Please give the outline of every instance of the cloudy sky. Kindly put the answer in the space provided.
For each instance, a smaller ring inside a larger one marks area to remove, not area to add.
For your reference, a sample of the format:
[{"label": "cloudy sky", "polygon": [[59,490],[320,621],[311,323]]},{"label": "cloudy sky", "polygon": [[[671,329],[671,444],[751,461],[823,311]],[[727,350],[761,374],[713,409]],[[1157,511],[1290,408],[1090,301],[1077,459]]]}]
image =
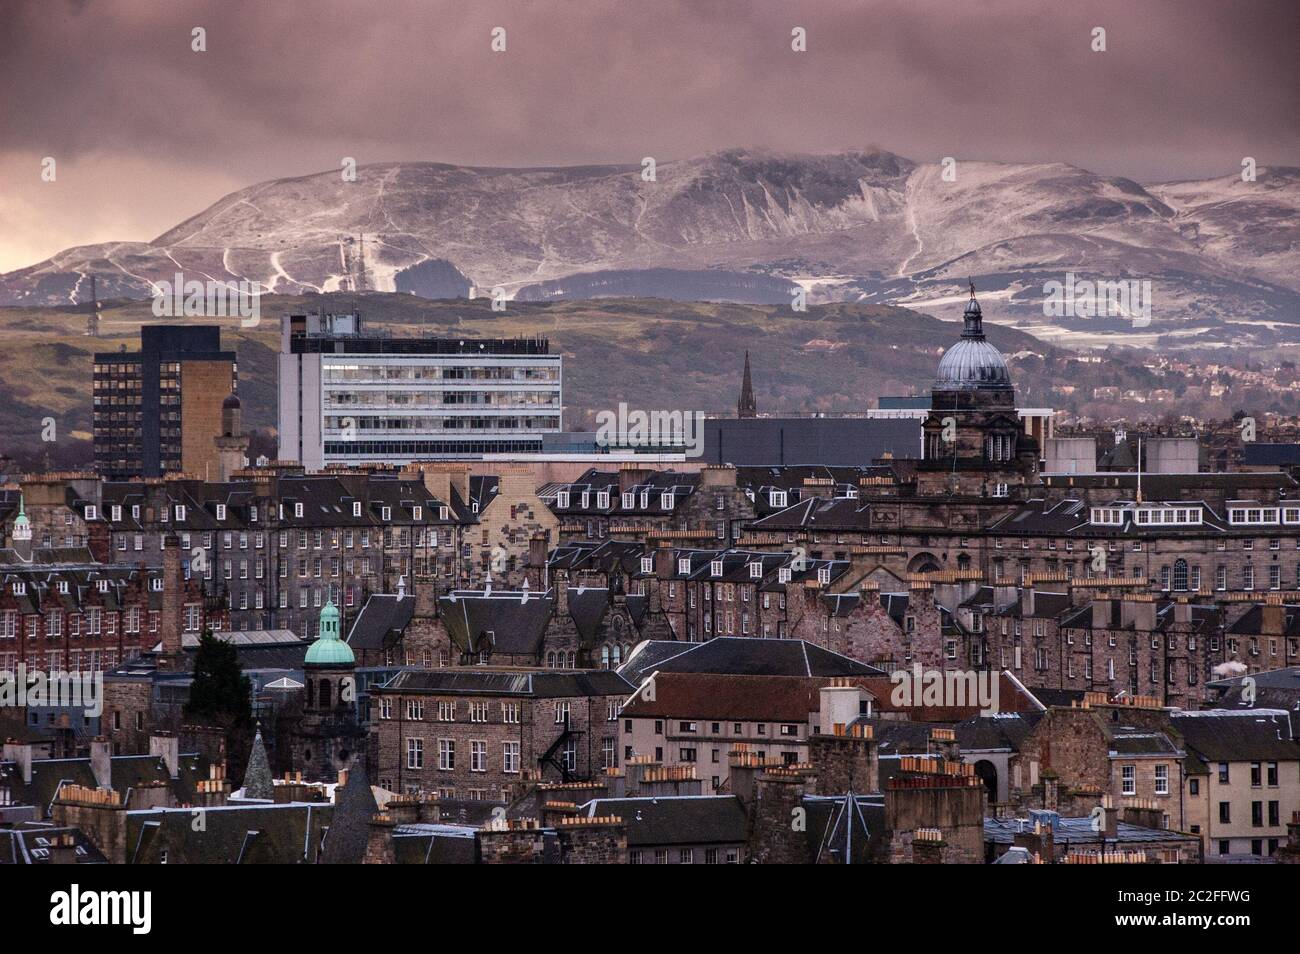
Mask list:
[{"label": "cloudy sky", "polygon": [[[878,146],[917,159],[1059,161],[1146,181],[1233,174],[1247,154],[1262,164],[1300,165],[1300,4],[1293,0],[979,0],[314,0],[166,0],[3,0],[0,4],[0,272],[32,264],[67,246],[115,240],[149,240],[230,191],[257,181],[338,168],[340,161],[430,160],[483,165],[539,165],[682,158],[736,145],[818,153]],[[791,51],[791,29],[806,28],[808,52]],[[191,51],[192,28],[206,28],[207,52]],[[41,181],[41,159],[57,159],[56,182]],[[506,28],[506,52],[491,52],[491,30]],[[1091,51],[1091,31],[1105,27],[1107,52]]]}]

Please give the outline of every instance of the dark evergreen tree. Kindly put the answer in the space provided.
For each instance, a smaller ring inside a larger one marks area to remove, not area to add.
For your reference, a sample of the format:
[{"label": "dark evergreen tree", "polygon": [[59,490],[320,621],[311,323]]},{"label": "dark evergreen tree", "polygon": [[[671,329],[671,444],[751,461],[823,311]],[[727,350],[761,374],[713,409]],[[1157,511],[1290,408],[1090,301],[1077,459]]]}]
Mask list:
[{"label": "dark evergreen tree", "polygon": [[252,721],[251,700],[251,683],[240,667],[234,646],[213,636],[210,630],[205,630],[201,637],[194,665],[190,697],[184,711],[187,719],[230,728],[250,726]]}]

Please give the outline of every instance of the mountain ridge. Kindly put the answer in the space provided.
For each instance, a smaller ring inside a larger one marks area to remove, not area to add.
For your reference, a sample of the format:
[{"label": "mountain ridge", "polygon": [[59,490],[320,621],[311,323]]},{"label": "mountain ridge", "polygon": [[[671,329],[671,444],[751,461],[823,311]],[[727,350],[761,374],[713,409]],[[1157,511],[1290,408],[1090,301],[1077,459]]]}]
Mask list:
[{"label": "mountain ridge", "polygon": [[[0,305],[83,304],[92,273],[103,297],[149,297],[151,282],[186,277],[256,281],[272,292],[289,294],[367,289],[450,297],[499,288],[501,296],[546,299],[635,291],[660,297],[776,304],[801,287],[809,302],[891,303],[942,316],[970,276],[984,291],[1005,296],[1007,320],[1046,339],[1076,345],[1101,343],[1114,334],[1143,345],[1163,335],[1199,345],[1247,336],[1255,345],[1300,339],[1300,168],[1260,166],[1253,184],[1234,176],[1143,185],[1130,178],[1095,174],[1068,163],[956,162],[954,182],[944,181],[943,168],[878,149],[818,155],[734,148],[657,164],[655,181],[643,181],[641,164],[478,167],[428,161],[371,163],[357,167],[357,182],[345,182],[337,169],[258,183],[232,192],[148,242],[114,242],[68,248],[40,263],[0,275]],[[1070,272],[1095,278],[1150,280],[1156,305],[1151,329],[1098,329],[1099,340],[1043,318],[1042,286]]]}]

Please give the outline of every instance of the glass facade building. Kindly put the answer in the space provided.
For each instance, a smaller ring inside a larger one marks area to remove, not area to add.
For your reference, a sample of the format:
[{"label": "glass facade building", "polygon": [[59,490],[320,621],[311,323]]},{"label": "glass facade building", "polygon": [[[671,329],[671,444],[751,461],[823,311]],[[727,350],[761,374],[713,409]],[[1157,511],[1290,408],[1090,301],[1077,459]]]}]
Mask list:
[{"label": "glass facade building", "polygon": [[473,457],[488,454],[541,452],[544,435],[562,430],[562,363],[560,355],[550,354],[546,339],[494,339],[392,338],[363,332],[360,316],[313,315],[284,317],[280,361],[279,456],[315,469],[332,463],[388,462],[401,464],[416,459]]}]

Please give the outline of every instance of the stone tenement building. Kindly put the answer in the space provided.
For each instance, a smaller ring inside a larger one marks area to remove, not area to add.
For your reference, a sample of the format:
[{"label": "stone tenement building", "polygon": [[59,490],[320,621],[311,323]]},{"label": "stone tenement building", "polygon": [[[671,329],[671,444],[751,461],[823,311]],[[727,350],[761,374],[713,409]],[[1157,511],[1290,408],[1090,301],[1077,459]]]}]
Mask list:
[{"label": "stone tenement building", "polygon": [[206,597],[196,581],[184,579],[174,544],[161,566],[104,564],[95,560],[85,548],[32,548],[31,529],[21,508],[13,526],[14,549],[0,551],[0,671],[14,672],[18,664],[46,671],[103,671],[142,653],[172,634],[179,644],[182,632],[196,636],[206,628],[223,628],[226,614],[218,602]]},{"label": "stone tenement building", "polygon": [[702,540],[711,540],[720,547],[736,541],[743,527],[758,514],[752,490],[739,486],[737,468],[725,465],[711,465],[696,473],[661,472],[625,463],[616,473],[591,469],[575,481],[547,483],[537,492],[561,521],[561,538],[577,540],[599,540],[609,537],[644,540],[650,532],[670,530],[689,533]]},{"label": "stone tenement building", "polygon": [[540,543],[543,552],[558,540],[559,521],[535,496],[530,475],[507,467],[495,478],[472,478],[462,464],[430,464],[398,472],[345,471],[307,476],[284,467],[244,471],[228,484],[178,478],[126,483],[102,482],[86,475],[57,474],[26,479],[23,484],[32,499],[30,521],[37,546],[87,547],[98,561],[128,564],[157,561],[162,535],[176,533],[185,552],[188,575],[200,580],[205,594],[228,601],[232,629],[291,629],[305,637],[315,637],[320,609],[332,598],[346,615],[355,615],[370,592],[395,592],[398,580],[422,573],[446,589],[478,581],[491,571],[501,583],[522,582],[530,552]]},{"label": "stone tenement building", "polygon": [[636,687],[611,671],[564,672],[478,667],[463,670],[403,671],[381,688],[371,688],[369,772],[381,787],[401,793],[436,793],[443,799],[505,801],[524,770],[539,771],[543,779],[566,781],[590,778],[620,764],[617,745],[619,708]]},{"label": "stone tenement building", "polygon": [[986,582],[977,570],[912,574],[905,584],[880,569],[876,553],[853,554],[845,561],[812,560],[791,551],[654,549],[630,542],[567,543],[527,570],[537,587],[440,591],[433,580],[416,577],[413,596],[372,595],[347,638],[363,665],[441,666],[479,664],[558,668],[617,668],[642,640],[700,642],[723,636],[797,639],[885,670],[910,669],[1006,670],[1031,689],[1120,692],[1157,696],[1168,705],[1203,706],[1217,666],[1235,662],[1253,672],[1294,663],[1300,656],[1300,615],[1271,593],[1261,608],[1243,594],[1163,594],[1138,577],[1069,579],[1062,572]]}]

